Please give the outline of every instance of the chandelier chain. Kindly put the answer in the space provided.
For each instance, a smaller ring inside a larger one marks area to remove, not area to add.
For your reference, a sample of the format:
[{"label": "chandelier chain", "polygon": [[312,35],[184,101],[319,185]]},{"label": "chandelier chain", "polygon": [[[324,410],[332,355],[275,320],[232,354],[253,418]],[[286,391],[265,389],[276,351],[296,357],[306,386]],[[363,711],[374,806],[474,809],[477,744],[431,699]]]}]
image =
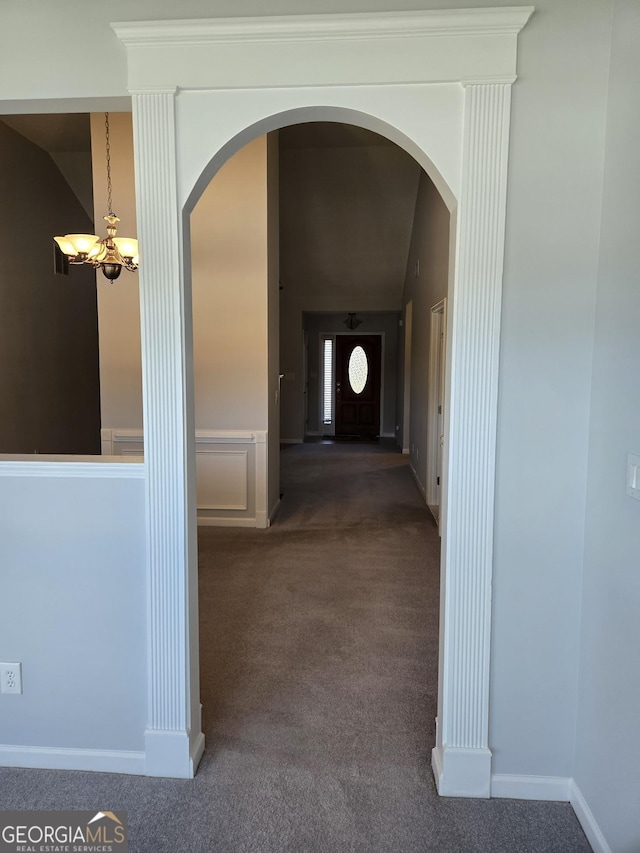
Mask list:
[{"label": "chandelier chain", "polygon": [[106,148],[107,185],[108,197],[108,209],[109,215],[113,215],[112,204],[112,194],[111,171],[110,137],[109,134],[109,113],[105,111],[105,126]]}]

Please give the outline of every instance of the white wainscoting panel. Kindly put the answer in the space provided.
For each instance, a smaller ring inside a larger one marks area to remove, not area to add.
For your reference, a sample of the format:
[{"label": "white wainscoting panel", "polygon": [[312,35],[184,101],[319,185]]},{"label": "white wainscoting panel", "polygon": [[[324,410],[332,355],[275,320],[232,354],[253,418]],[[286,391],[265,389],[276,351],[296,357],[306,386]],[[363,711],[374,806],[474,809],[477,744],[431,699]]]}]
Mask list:
[{"label": "white wainscoting panel", "polygon": [[[204,526],[240,526],[266,528],[270,524],[267,514],[267,432],[259,430],[197,430],[195,439],[197,486],[198,524]],[[144,452],[143,430],[127,428],[106,428],[101,430],[102,454],[108,456],[142,457]]]},{"label": "white wainscoting panel", "polygon": [[198,510],[247,510],[248,506],[247,502],[248,450],[219,449],[199,447],[196,439],[197,500]]}]

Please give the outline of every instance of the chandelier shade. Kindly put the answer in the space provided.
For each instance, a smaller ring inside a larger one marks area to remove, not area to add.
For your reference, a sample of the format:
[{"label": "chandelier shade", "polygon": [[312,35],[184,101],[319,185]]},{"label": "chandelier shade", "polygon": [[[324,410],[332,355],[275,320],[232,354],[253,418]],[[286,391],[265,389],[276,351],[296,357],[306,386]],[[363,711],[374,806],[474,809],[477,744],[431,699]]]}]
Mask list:
[{"label": "chandelier shade", "polygon": [[70,234],[63,237],[55,237],[54,239],[57,243],[62,251],[69,257],[70,262],[75,263],[84,263],[89,257],[93,258],[100,252],[100,239],[97,235],[83,234]]},{"label": "chandelier shade", "polygon": [[80,264],[89,263],[96,268],[100,268],[107,279],[112,281],[119,277],[123,267],[130,271],[136,271],[139,265],[138,242],[135,238],[117,237],[116,223],[121,220],[112,212],[112,195],[109,126],[109,114],[105,112],[105,127],[106,151],[108,206],[109,212],[104,218],[107,224],[107,237],[103,238],[93,234],[70,234],[54,237],[55,242],[71,264]]},{"label": "chandelier shade", "polygon": [[138,242],[136,239],[123,237],[115,237],[113,241],[117,248],[122,258],[130,262],[135,258],[137,259],[138,255]]}]

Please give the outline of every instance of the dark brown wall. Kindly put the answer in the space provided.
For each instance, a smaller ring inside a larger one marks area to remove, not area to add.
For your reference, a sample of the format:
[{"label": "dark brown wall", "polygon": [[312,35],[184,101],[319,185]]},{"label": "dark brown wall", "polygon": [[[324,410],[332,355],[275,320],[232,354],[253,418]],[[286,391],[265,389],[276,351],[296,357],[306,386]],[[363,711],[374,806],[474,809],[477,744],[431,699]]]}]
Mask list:
[{"label": "dark brown wall", "polygon": [[53,274],[53,235],[94,231],[91,221],[48,154],[0,121],[0,453],[41,453],[100,454],[100,408],[97,319],[95,274],[90,267],[72,267],[69,277]]}]

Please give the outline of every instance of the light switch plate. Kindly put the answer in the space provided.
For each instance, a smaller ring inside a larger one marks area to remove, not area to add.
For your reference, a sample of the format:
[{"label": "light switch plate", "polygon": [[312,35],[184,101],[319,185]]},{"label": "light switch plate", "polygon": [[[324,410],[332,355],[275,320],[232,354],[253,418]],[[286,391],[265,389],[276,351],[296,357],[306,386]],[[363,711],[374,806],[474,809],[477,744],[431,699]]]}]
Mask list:
[{"label": "light switch plate", "polygon": [[628,495],[640,501],[640,454],[629,453],[627,459],[627,481],[626,491]]}]

